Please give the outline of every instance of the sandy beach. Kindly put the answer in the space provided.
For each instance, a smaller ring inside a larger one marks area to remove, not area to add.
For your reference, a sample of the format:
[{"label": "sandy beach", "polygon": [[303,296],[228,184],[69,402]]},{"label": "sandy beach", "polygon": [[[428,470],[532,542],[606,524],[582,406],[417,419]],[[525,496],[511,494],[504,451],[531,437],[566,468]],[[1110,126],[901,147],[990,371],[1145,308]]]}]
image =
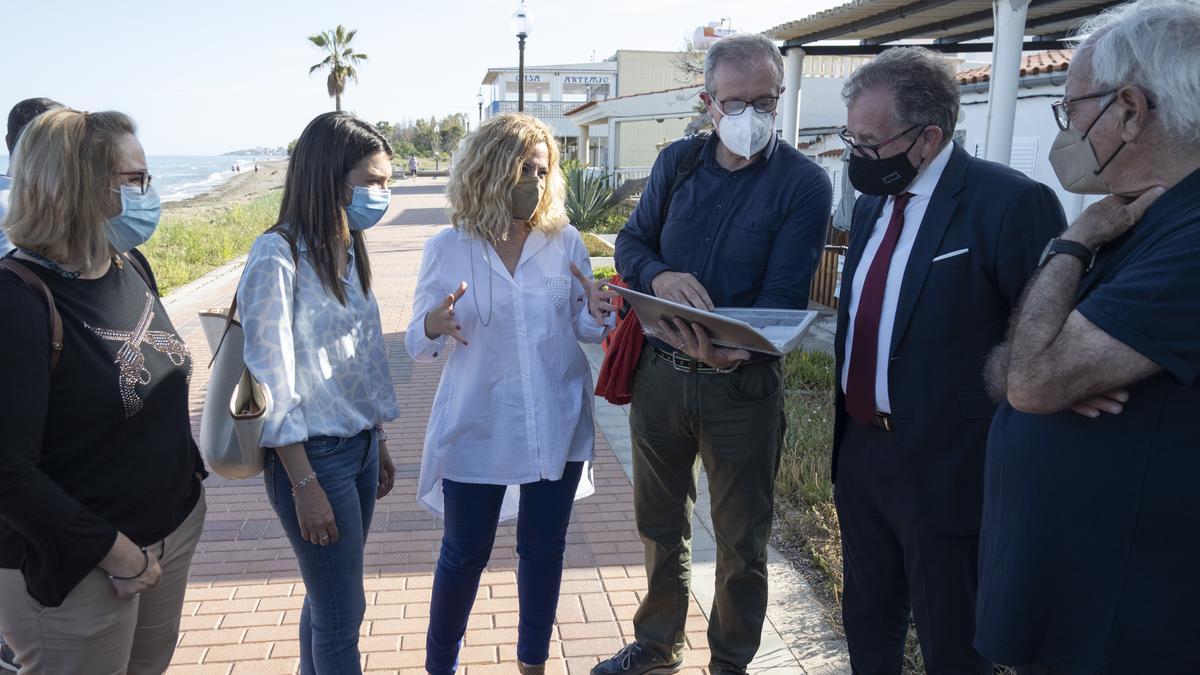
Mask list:
[{"label": "sandy beach", "polygon": [[258,162],[258,172],[252,170],[239,173],[205,193],[183,200],[163,204],[164,214],[175,218],[183,218],[210,214],[215,210],[251,201],[263,194],[283,187],[287,164],[287,160]]}]

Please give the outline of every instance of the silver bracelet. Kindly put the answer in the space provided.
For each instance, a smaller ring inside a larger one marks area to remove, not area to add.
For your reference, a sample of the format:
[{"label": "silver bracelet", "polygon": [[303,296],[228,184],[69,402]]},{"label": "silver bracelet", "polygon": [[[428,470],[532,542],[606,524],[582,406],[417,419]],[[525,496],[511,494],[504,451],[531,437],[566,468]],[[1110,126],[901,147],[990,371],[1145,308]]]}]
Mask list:
[{"label": "silver bracelet", "polygon": [[315,471],[309,474],[297,483],[292,486],[292,493],[293,497],[296,495],[297,491],[305,487],[317,477]]}]

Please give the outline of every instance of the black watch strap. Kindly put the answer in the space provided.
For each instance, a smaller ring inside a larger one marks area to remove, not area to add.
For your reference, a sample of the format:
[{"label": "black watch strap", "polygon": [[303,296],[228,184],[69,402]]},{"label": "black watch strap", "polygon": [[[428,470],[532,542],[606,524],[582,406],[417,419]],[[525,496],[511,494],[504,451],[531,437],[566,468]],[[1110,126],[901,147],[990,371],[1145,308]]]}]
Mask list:
[{"label": "black watch strap", "polygon": [[1065,240],[1060,238],[1055,238],[1050,241],[1043,255],[1040,265],[1044,265],[1050,258],[1057,254],[1066,254],[1078,259],[1083,263],[1085,272],[1090,270],[1095,260],[1095,255],[1088,247],[1081,243],[1069,240]]}]

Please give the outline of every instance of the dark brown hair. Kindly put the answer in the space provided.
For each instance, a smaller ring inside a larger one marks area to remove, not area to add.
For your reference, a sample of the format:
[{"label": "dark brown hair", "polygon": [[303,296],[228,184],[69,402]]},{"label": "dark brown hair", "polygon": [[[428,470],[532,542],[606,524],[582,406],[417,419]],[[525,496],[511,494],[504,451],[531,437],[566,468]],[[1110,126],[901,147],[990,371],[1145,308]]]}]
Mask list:
[{"label": "dark brown hair", "polygon": [[309,252],[312,264],[325,289],[345,305],[346,299],[337,265],[349,247],[353,244],[358,276],[364,294],[370,291],[371,272],[363,232],[349,230],[344,209],[347,192],[346,177],[364,159],[382,151],[391,159],[393,151],[387,140],[372,126],[348,113],[332,112],[320,115],[310,122],[297,141],[289,163],[278,222],[269,230],[283,234],[295,250],[299,241],[303,241]]}]

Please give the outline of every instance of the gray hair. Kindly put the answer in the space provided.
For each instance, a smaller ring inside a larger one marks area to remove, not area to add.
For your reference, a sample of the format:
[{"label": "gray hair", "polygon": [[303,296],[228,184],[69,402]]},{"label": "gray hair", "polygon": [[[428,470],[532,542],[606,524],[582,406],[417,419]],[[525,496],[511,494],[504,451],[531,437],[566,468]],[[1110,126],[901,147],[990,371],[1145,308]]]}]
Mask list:
[{"label": "gray hair", "polygon": [[769,64],[775,67],[777,90],[782,87],[784,68],[783,59],[777,46],[768,38],[760,34],[742,34],[719,39],[707,51],[704,62],[704,88],[711,94],[715,94],[713,78],[717,66],[723,63],[744,71],[750,67],[762,64]]},{"label": "gray hair", "polygon": [[885,86],[893,95],[896,121],[900,126],[933,125],[941,129],[944,143],[952,140],[960,109],[960,90],[952,64],[929,49],[919,47],[895,47],[887,50],[854,72],[844,84],[841,94],[844,102],[849,105],[864,91]]},{"label": "gray hair", "polygon": [[1195,0],[1140,0],[1115,7],[1090,20],[1078,29],[1077,35],[1086,35],[1077,48],[1076,63],[1082,60],[1091,65],[1093,82],[1100,90],[1129,85],[1139,87],[1156,104],[1156,111],[1169,137],[1187,144],[1200,144],[1200,3]]}]

